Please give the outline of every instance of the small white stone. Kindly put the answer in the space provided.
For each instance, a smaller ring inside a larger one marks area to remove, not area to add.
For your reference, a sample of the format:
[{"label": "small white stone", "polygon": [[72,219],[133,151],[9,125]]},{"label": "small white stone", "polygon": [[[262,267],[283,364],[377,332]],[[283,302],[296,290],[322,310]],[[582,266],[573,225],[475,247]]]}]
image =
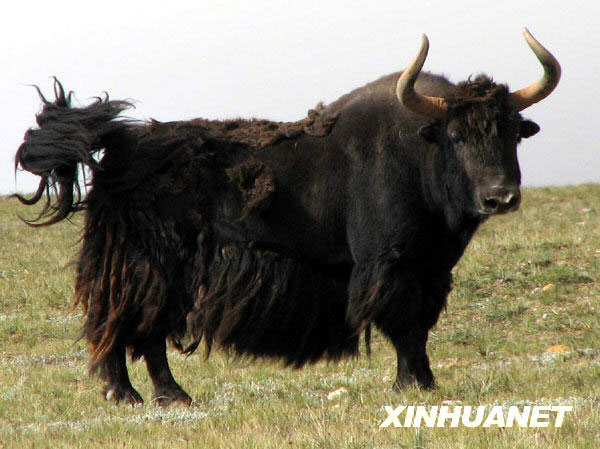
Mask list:
[{"label": "small white stone", "polygon": [[327,398],[329,401],[340,398],[343,395],[348,393],[348,389],[344,387],[340,387],[328,393]]}]

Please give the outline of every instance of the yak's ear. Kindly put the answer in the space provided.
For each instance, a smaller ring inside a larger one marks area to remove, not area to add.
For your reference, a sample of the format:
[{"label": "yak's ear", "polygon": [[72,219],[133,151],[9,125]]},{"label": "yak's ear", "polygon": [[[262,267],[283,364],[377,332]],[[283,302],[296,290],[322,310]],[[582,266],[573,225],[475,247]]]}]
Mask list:
[{"label": "yak's ear", "polygon": [[520,124],[520,133],[519,133],[521,138],[526,138],[530,137],[534,135],[540,131],[540,127],[535,122],[528,120],[523,120]]},{"label": "yak's ear", "polygon": [[433,143],[438,143],[439,137],[439,128],[437,123],[432,123],[427,125],[422,126],[418,131],[418,135],[424,139],[428,142]]}]

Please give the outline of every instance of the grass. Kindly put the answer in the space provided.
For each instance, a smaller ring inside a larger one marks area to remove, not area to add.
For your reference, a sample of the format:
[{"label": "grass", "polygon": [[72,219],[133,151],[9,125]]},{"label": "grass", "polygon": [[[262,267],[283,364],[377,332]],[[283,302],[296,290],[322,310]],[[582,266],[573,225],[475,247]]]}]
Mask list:
[{"label": "grass", "polygon": [[[0,199],[0,448],[245,448],[547,448],[598,448],[600,439],[600,184],[561,188],[525,189],[521,211],[492,219],[481,228],[455,270],[455,285],[446,309],[430,336],[429,354],[440,388],[428,393],[413,388],[398,394],[390,389],[395,370],[395,352],[377,332],[374,337],[372,358],[349,359],[339,363],[321,363],[298,370],[283,369],[279,364],[233,359],[217,351],[206,361],[201,351],[188,358],[171,351],[170,358],[175,376],[196,401],[193,406],[162,409],[149,402],[138,408],[104,402],[99,381],[88,376],[86,346],[79,338],[82,321],[80,312],[71,308],[74,269],[68,265],[77,251],[82,217],[45,229],[30,229],[18,220],[17,215],[34,215],[14,200]],[[383,405],[440,405],[445,401],[467,405],[573,405],[561,428],[378,428],[386,416]],[[145,398],[151,397],[151,386],[142,362],[130,365],[133,383]],[[342,393],[330,401],[327,394],[343,386]]]}]

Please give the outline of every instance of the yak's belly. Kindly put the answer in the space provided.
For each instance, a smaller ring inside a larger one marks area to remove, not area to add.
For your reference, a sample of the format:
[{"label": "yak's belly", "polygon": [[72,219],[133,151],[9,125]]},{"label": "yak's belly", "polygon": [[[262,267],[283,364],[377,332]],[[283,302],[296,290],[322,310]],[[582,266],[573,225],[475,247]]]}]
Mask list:
[{"label": "yak's belly", "polygon": [[193,310],[188,316],[188,326],[196,337],[205,337],[209,349],[214,342],[239,354],[282,358],[288,364],[297,366],[316,361],[323,357],[333,359],[356,353],[358,345],[357,329],[352,328],[346,321],[347,299],[347,285],[342,276],[326,273],[317,267],[270,250],[259,249],[250,245],[231,245],[220,248],[210,266],[207,285],[201,287]]}]

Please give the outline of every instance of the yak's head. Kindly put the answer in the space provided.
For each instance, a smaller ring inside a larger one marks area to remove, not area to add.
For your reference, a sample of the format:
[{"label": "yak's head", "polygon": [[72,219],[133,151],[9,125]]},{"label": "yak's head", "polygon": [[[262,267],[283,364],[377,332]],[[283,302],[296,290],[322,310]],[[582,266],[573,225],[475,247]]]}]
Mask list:
[{"label": "yak's head", "polygon": [[428,46],[427,36],[423,36],[423,43],[419,54],[401,76],[397,85],[397,96],[406,107],[419,114],[435,119],[431,124],[421,128],[419,134],[428,141],[437,144],[446,158],[451,175],[463,174],[451,182],[465,185],[471,199],[468,208],[483,216],[516,210],[520,203],[520,173],[516,149],[520,140],[536,134],[540,127],[533,122],[522,118],[519,112],[549,95],[558,83],[561,71],[560,66],[554,57],[525,29],[525,38],[544,68],[544,77],[528,87],[511,93],[505,85],[498,85],[483,74],[474,79],[458,84],[455,92],[450,98],[432,97],[419,94],[414,89],[414,84],[427,56]]}]

